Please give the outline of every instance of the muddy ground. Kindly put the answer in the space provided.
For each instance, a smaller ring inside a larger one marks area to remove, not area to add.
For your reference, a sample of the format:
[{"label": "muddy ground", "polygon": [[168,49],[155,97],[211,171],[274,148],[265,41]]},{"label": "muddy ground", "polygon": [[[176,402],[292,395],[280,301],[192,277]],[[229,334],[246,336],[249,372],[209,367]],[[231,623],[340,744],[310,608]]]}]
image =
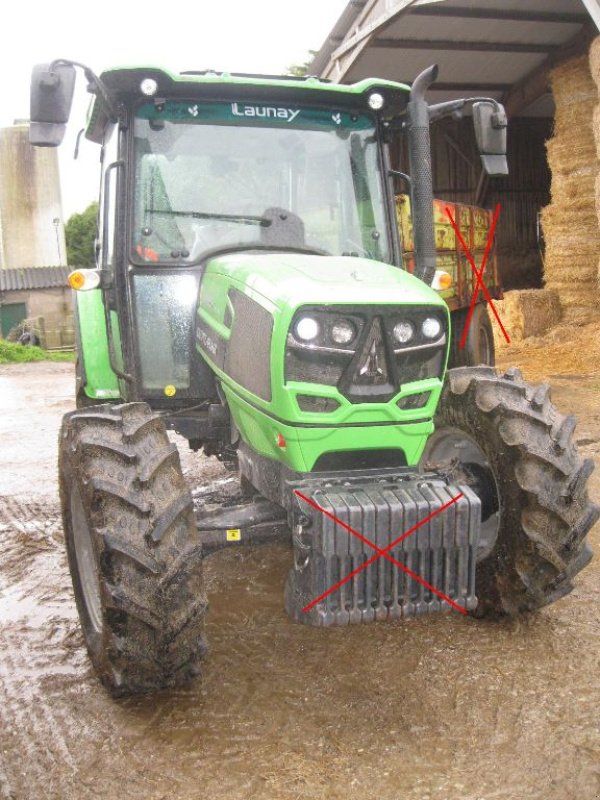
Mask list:
[{"label": "muddy ground", "polygon": [[[92,798],[239,800],[326,798],[376,800],[487,800],[531,798],[593,800],[600,797],[600,557],[581,574],[575,592],[555,605],[529,617],[497,623],[481,622],[454,613],[429,619],[325,632],[291,624],[282,608],[282,588],[290,554],[281,545],[222,552],[206,561],[211,607],[208,628],[211,650],[201,679],[185,690],[114,702],[98,684],[86,656],[71,592],[58,509],[55,468],[57,431],[62,413],[72,407],[73,373],[68,363],[0,366],[0,797],[15,800],[86,800]],[[600,458],[600,373],[554,377],[554,399],[562,410],[578,414],[577,438],[583,455]],[[201,481],[198,463],[184,452],[184,466],[192,488]],[[595,500],[600,500],[600,471],[590,483]],[[600,531],[597,525],[590,538],[600,553]]]}]

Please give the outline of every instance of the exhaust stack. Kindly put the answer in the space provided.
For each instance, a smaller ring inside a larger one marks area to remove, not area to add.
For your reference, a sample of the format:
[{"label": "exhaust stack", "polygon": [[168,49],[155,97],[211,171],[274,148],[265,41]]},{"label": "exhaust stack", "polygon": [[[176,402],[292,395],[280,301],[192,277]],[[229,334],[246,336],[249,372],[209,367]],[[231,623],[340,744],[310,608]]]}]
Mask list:
[{"label": "exhaust stack", "polygon": [[426,90],[436,81],[438,73],[438,65],[433,65],[419,74],[413,83],[407,110],[408,114],[409,162],[411,180],[411,199],[415,253],[415,275],[428,285],[432,283],[436,267],[436,251],[434,233],[433,200],[433,190],[431,156],[429,106],[425,99]]}]

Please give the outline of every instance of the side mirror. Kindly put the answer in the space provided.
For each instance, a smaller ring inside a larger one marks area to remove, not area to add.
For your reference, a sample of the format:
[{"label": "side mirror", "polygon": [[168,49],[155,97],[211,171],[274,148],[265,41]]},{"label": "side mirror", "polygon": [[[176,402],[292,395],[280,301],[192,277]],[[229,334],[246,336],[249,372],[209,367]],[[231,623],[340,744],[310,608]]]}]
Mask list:
[{"label": "side mirror", "polygon": [[50,64],[39,64],[34,67],[32,73],[30,96],[30,124],[29,137],[31,145],[38,146],[57,147],[63,140],[72,105],[75,82],[75,70],[72,65],[57,63],[52,70]]},{"label": "side mirror", "polygon": [[509,171],[506,155],[507,151],[507,118],[503,106],[487,101],[473,103],[473,117],[476,139],[482,162],[483,167],[487,174],[491,176],[507,175]]}]

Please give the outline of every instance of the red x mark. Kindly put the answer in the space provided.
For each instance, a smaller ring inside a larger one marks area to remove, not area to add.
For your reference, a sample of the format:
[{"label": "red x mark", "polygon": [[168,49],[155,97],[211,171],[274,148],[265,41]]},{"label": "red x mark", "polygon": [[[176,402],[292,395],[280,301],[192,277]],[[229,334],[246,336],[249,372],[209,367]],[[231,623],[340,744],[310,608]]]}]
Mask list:
[{"label": "red x mark", "polygon": [[455,221],[449,208],[446,206],[446,213],[450,221],[474,273],[476,280],[465,325],[460,343],[460,349],[464,349],[476,302],[480,290],[482,290],[486,299],[492,310],[508,344],[510,339],[500,318],[487,288],[483,282],[483,274],[491,248],[498,218],[500,210],[499,202],[496,207],[492,223],[488,237],[480,269],[478,270],[475,264],[474,259]]},{"label": "red x mark", "polygon": [[464,496],[462,492],[457,495],[409,529],[383,550],[360,533],[304,495],[299,490],[294,490],[295,494],[308,504],[332,520],[376,551],[375,555],[335,584],[326,591],[302,609],[305,613],[356,575],[382,556],[394,564],[401,570],[423,585],[465,616],[468,612],[442,592],[433,586],[389,554],[390,551],[419,528],[435,516],[443,511]]}]

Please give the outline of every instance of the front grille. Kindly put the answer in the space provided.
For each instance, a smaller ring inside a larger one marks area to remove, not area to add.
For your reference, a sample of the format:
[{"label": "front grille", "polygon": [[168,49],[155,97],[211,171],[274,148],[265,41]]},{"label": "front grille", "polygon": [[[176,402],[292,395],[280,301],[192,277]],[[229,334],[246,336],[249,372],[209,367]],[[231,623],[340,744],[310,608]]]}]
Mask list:
[{"label": "front grille", "polygon": [[340,404],[336,399],[324,397],[305,395],[297,395],[297,401],[300,409],[304,411],[316,413],[329,413],[338,409]]},{"label": "front grille", "polygon": [[400,354],[396,356],[396,365],[401,385],[435,377],[441,377],[443,370],[445,355],[445,347],[424,351],[417,351],[413,353]]},{"label": "front grille", "polygon": [[[397,306],[373,308],[336,306],[322,310],[304,306],[295,315],[288,335],[286,353],[286,380],[336,386],[342,395],[353,403],[386,402],[398,392],[403,385],[429,378],[441,378],[444,367],[447,343],[447,316],[441,308],[425,306]],[[331,337],[332,324],[342,319],[351,322],[356,332],[355,340],[343,346],[336,346]],[[295,333],[298,320],[311,315],[319,324],[319,335],[309,343],[298,340]],[[432,342],[422,333],[422,323],[428,317],[435,317],[441,322],[442,330],[438,340]],[[414,329],[413,338],[404,345],[396,341],[393,334],[394,326],[400,321],[409,321]]]},{"label": "front grille", "polygon": [[273,325],[273,317],[268,311],[253,300],[237,290],[231,289],[229,295],[233,308],[233,324],[226,354],[224,369],[232,379],[257,396],[267,401],[271,399],[271,368],[270,356]]},{"label": "front grille", "polygon": [[333,363],[331,358],[325,356],[317,358],[313,351],[295,350],[289,347],[286,353],[286,380],[321,384],[336,387],[344,372],[345,367],[348,362],[348,357],[338,363]]},{"label": "front grille", "polygon": [[403,410],[411,410],[424,407],[428,402],[432,392],[422,392],[416,394],[410,395],[400,398],[397,402],[398,407]]}]

